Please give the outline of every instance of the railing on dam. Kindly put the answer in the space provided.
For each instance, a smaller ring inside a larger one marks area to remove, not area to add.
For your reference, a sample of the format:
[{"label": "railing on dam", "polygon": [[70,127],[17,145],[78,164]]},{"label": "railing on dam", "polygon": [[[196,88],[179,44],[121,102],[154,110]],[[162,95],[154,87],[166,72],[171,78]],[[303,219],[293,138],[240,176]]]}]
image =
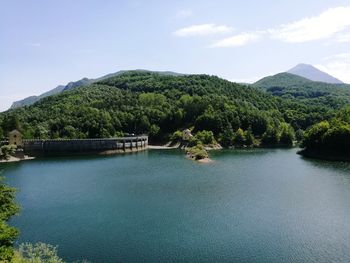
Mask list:
[{"label": "railing on dam", "polygon": [[110,153],[132,151],[138,151],[147,148],[148,144],[148,136],[136,136],[134,137],[108,138],[80,139],[51,139],[47,140],[35,139],[31,139],[23,140],[23,150],[26,155],[35,156],[55,155],[74,154],[104,153]]}]

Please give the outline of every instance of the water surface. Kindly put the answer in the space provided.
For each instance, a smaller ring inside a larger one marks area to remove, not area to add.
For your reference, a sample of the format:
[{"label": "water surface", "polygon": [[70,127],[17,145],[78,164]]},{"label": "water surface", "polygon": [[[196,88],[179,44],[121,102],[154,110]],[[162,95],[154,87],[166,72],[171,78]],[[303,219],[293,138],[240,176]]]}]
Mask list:
[{"label": "water surface", "polygon": [[7,183],[19,189],[17,198],[22,207],[21,214],[10,222],[21,229],[21,235],[18,242],[44,242],[58,245],[60,256],[67,260],[87,259],[93,262],[350,262],[350,164],[308,160],[296,155],[296,149],[272,150],[222,151],[212,153],[213,164],[200,164],[186,159],[181,151],[150,151],[110,157],[96,157],[45,159],[0,166],[6,178]]}]

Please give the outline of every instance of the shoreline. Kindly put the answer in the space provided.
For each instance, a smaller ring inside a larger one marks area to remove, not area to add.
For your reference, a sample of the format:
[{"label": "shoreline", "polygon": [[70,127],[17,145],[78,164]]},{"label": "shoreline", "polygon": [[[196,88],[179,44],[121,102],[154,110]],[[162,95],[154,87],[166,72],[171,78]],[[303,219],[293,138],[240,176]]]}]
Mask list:
[{"label": "shoreline", "polygon": [[163,150],[179,149],[179,145],[172,146],[162,145],[148,145],[147,149],[148,147],[148,149]]},{"label": "shoreline", "polygon": [[25,156],[24,158],[20,158],[12,156],[11,155],[9,159],[6,159],[0,160],[0,164],[3,163],[11,163],[24,161],[33,160],[37,157],[33,157]]},{"label": "shoreline", "polygon": [[212,163],[215,161],[209,158],[203,158],[205,159],[193,160],[199,163]]},{"label": "shoreline", "polygon": [[[325,153],[321,153],[317,151],[313,151],[304,149],[300,149],[297,154],[305,158],[317,160],[331,161],[338,162],[350,162],[350,156],[338,155],[340,154],[329,152]],[[141,149],[133,150],[128,149],[125,151],[106,151],[94,154],[101,155],[115,155],[124,153],[128,153],[144,151],[148,149],[155,150],[171,150],[180,149],[178,145],[171,146],[163,145],[149,145],[146,147]],[[26,156],[22,158],[12,156],[8,159],[0,160],[0,164],[13,163],[32,160],[36,159],[38,157],[30,156]],[[210,163],[214,161],[208,157],[201,159],[196,160],[190,156],[186,156],[190,159],[199,163]],[[262,148],[270,149],[265,147],[254,147],[250,148],[236,148],[237,150],[245,149],[249,150],[254,149],[264,149]],[[82,156],[89,155],[92,153],[80,154],[71,154],[66,156]],[[227,148],[220,148],[218,149],[209,149],[212,150],[223,150]],[[61,154],[56,156],[62,156]],[[53,155],[48,157],[54,157]]]},{"label": "shoreline", "polygon": [[350,156],[340,155],[338,153],[326,152],[323,153],[311,150],[301,149],[303,150],[298,151],[297,154],[305,158],[313,159],[316,160],[320,160],[338,162],[350,162]]}]

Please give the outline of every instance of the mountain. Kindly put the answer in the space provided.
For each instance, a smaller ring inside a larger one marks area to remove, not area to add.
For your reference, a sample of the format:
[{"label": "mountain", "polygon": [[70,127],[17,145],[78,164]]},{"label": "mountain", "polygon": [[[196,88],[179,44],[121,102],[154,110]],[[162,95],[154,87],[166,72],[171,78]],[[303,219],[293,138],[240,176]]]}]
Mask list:
[{"label": "mountain", "polygon": [[293,131],[304,130],[316,123],[334,116],[337,109],[350,102],[349,85],[339,85],[316,82],[288,73],[283,73],[268,77],[250,86],[234,83],[215,76],[201,75],[181,75],[170,73],[161,73],[145,71],[129,71],[103,78],[88,85],[74,87],[74,84],[68,85],[67,89],[53,96],[46,97],[32,105],[0,113],[0,131],[5,134],[17,127],[21,129],[24,138],[103,138],[122,135],[126,133],[149,134],[151,142],[166,142],[185,128],[193,127],[193,132],[204,131],[211,132],[217,141],[224,145],[232,145],[236,137],[235,132],[250,138],[255,137],[256,141],[272,145],[280,143],[280,139],[293,142]]},{"label": "mountain", "polygon": [[12,109],[24,106],[30,105],[36,102],[42,98],[56,94],[61,92],[64,90],[65,86],[61,85],[53,89],[38,96],[31,96],[19,101],[16,101],[12,103],[11,108]]},{"label": "mountain", "polygon": [[268,89],[272,87],[285,87],[285,88],[289,87],[293,87],[304,86],[309,84],[312,85],[313,81],[310,80],[306,78],[293,74],[283,72],[285,73],[279,73],[272,76],[268,76],[261,79],[254,83],[253,85],[260,88]]},{"label": "mountain", "polygon": [[311,65],[307,64],[298,64],[298,65],[287,71],[287,73],[289,73],[303,77],[313,81],[317,81],[322,82],[334,84],[342,84],[343,82],[328,74],[318,69]]},{"label": "mountain", "polygon": [[22,100],[13,102],[10,108],[11,109],[19,108],[20,107],[27,106],[31,105],[40,100],[43,98],[60,93],[66,90],[68,90],[77,87],[93,83],[93,80],[92,80],[85,78],[78,81],[72,82],[70,82],[66,85],[60,85],[53,89],[38,96],[31,96],[26,98]]},{"label": "mountain", "polygon": [[274,97],[261,90],[247,86],[237,84],[214,76],[202,75],[181,75],[170,73],[157,73],[142,71],[130,71],[86,85],[70,89],[55,95],[44,98],[34,104],[24,108],[19,108],[0,113],[0,128],[6,133],[14,128],[18,122],[25,138],[93,138],[117,136],[124,133],[147,134],[154,140],[168,140],[175,131],[194,126],[194,132],[203,130],[212,131],[216,138],[220,139],[224,136],[232,137],[232,132],[240,128],[246,131],[250,129],[255,136],[261,136],[266,130],[273,118],[277,116],[279,121],[283,121],[282,113],[279,113],[278,108],[281,103]]},{"label": "mountain", "polygon": [[[22,100],[13,102],[10,108],[13,109],[25,106],[27,106],[31,105],[40,100],[43,98],[63,92],[69,90],[79,87],[88,85],[102,80],[120,75],[125,73],[129,71],[127,70],[122,70],[117,72],[105,75],[101,77],[94,79],[84,78],[80,80],[71,82],[65,85],[60,85],[53,89],[38,96],[31,96],[26,98]],[[151,71],[140,69],[132,70],[132,71],[143,72],[153,72],[160,75],[166,75],[175,76],[184,75],[179,73],[168,71]]]},{"label": "mountain", "polygon": [[288,73],[280,73],[275,75],[266,77],[252,84],[252,86],[266,90],[271,95],[286,99],[292,99],[303,102],[310,104],[318,104],[329,107],[334,109],[338,109],[350,103],[350,84],[333,84],[322,82],[312,81],[303,77]]},{"label": "mountain", "polygon": [[335,84],[318,81],[313,81],[303,77],[289,73],[285,72],[283,73],[279,73],[272,76],[268,76],[261,79],[256,82],[252,85],[259,88],[268,89],[275,87],[284,88],[304,89],[305,88],[324,90],[331,92],[336,93],[340,91],[350,91],[350,84],[344,84],[346,83],[339,84]]}]

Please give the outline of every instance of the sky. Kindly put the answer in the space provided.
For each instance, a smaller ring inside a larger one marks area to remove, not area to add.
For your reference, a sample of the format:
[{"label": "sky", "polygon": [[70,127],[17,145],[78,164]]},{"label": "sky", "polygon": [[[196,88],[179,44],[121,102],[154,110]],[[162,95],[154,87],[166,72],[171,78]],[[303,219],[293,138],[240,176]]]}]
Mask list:
[{"label": "sky", "polygon": [[94,78],[122,70],[135,69],[164,70],[185,73],[202,73],[219,76],[232,81],[243,82],[253,82],[265,76],[285,71],[300,63],[311,64],[350,84],[350,0],[286,0],[282,1],[268,0],[189,0],[185,1],[135,0],[0,0],[0,112],[8,109],[12,102],[33,95],[38,95],[59,85],[78,80],[84,77]]}]

